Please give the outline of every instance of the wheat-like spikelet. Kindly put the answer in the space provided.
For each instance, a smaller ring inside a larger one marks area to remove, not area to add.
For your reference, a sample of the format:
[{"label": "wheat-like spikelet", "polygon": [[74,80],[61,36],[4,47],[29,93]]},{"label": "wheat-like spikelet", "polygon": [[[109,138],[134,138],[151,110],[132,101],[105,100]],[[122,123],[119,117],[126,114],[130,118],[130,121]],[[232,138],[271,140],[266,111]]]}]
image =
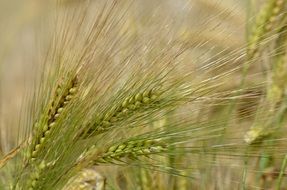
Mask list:
[{"label": "wheat-like spikelet", "polygon": [[[70,105],[68,105],[77,87],[76,79],[71,74],[67,74],[67,80],[64,76],[63,83],[55,90],[56,94],[51,96],[50,102],[44,107],[43,112],[34,127],[35,132],[32,137],[32,141],[29,147],[30,154],[28,158],[35,162],[24,164],[19,173],[15,182],[15,187],[26,188],[25,178],[29,178],[34,179],[33,174],[40,164],[40,160],[44,158],[47,163],[52,163],[48,170],[52,173],[49,177],[46,173],[41,173],[37,179],[37,183],[34,182],[32,188],[43,188],[48,185],[54,184],[44,182],[50,177],[57,173],[57,167],[63,164],[67,168],[74,164],[73,162],[82,151],[79,146],[82,142],[78,139],[72,138],[79,129],[84,130],[89,129],[89,134],[94,132],[97,136],[97,129],[101,129],[100,125],[109,129],[111,123],[116,122],[115,119],[126,125],[130,115],[138,112],[149,113],[148,115],[142,114],[142,117],[150,117],[163,109],[169,102],[169,105],[176,105],[180,100],[191,99],[192,91],[188,85],[183,86],[181,79],[167,85],[170,89],[170,96],[167,97],[166,91],[158,93],[157,88],[153,87],[137,91],[140,87],[149,86],[155,86],[159,84],[158,80],[166,75],[169,69],[164,62],[181,54],[181,50],[175,52],[174,55],[165,50],[162,52],[168,54],[153,58],[154,65],[151,66],[160,68],[159,72],[152,70],[145,72],[143,76],[140,80],[133,79],[125,84],[124,89],[121,85],[113,92],[114,88],[113,84],[100,90],[106,93],[108,92],[121,95],[119,99],[115,98],[116,105],[109,106],[110,100],[109,98],[97,94],[97,98],[94,97],[94,89],[98,90],[101,86],[88,91],[79,91],[78,99]],[[97,84],[101,84],[97,80],[104,81],[106,76],[102,76],[95,79],[89,77],[93,74],[86,69],[92,64],[85,59],[100,60],[96,56],[91,58],[91,54],[94,50],[94,43],[99,35],[97,30],[87,36],[89,47],[86,43],[82,44],[89,48],[84,51],[82,56],[86,58],[76,57],[79,61],[84,60],[86,65],[78,67],[78,64],[73,65],[72,73],[76,71],[83,80],[83,86],[87,85],[88,82]],[[65,52],[62,48],[70,46],[73,42],[69,43],[63,39],[63,44],[56,44],[57,51],[50,50],[52,54],[46,57],[53,59],[47,61],[57,61],[55,53],[59,53],[60,59],[65,62],[59,62],[60,72],[66,70],[66,59],[70,59],[73,63],[75,57],[66,57],[69,52]],[[104,99],[101,109],[106,110],[97,126],[93,124],[91,129],[85,127],[86,122],[85,118],[92,121],[96,119],[87,114],[86,116],[78,116],[85,111],[93,115],[97,110],[95,105],[99,105],[98,98]],[[103,15],[109,18],[105,11],[112,11],[116,5],[115,1],[110,1],[108,7],[103,9]],[[131,148],[132,152],[140,154],[141,150],[147,153],[150,147],[139,147],[139,150]],[[156,104],[158,96],[163,94],[165,102],[159,106]],[[51,73],[56,73],[52,79],[60,80],[57,71],[58,64],[55,69],[51,67]],[[140,67],[135,70],[129,69],[133,72],[131,78],[135,77],[134,72],[139,75]],[[70,112],[68,117],[68,112],[64,109],[68,106],[70,110],[75,105],[75,110]],[[81,118],[76,122],[70,123],[70,118]],[[177,85],[181,91],[171,94]],[[99,66],[94,69],[106,69],[104,64]],[[92,139],[87,141],[86,147],[93,143]],[[74,37],[67,33],[65,38]],[[60,171],[55,178],[64,174]],[[134,125],[140,127],[140,120]],[[151,147],[151,152],[159,147]],[[57,135],[62,133],[66,135],[63,140],[62,135]],[[116,110],[111,110],[110,107],[115,107]],[[137,81],[147,79],[139,83]],[[130,90],[136,93],[130,94]],[[67,163],[66,159],[72,159]],[[95,104],[88,101],[93,100]],[[134,110],[130,113],[127,113],[130,110]],[[106,24],[104,19],[102,24]],[[129,65],[123,67],[127,69]],[[70,152],[65,155],[65,151]],[[71,153],[76,155],[71,157]],[[102,159],[106,159],[106,154]],[[102,25],[103,28],[108,25]],[[173,80],[167,80],[169,83]],[[160,73],[157,77],[153,77]],[[62,117],[63,111],[65,113]],[[128,116],[125,116],[126,112]]]},{"label": "wheat-like spikelet", "polygon": [[87,168],[89,169],[85,169],[69,180],[67,184],[63,189],[64,190],[93,190],[91,189],[100,190],[104,190],[105,188],[105,178],[99,174],[96,170],[96,168]]},{"label": "wheat-like spikelet", "polygon": [[253,59],[254,57],[258,52],[258,50],[262,41],[270,36],[269,34],[272,30],[278,30],[278,25],[276,28],[276,24],[281,17],[281,13],[283,13],[286,2],[283,0],[268,0],[263,6],[260,10],[260,11],[256,17],[256,25],[255,23],[253,27],[252,25],[251,33],[248,39],[248,47],[247,52],[249,59]]},{"label": "wheat-like spikelet", "polygon": [[63,85],[63,84],[58,86],[56,90],[56,94],[48,107],[47,115],[45,112],[41,117],[41,120],[36,123],[35,132],[32,138],[31,148],[30,156],[29,154],[30,159],[34,160],[39,152],[43,147],[45,142],[49,136],[53,129],[57,124],[57,120],[60,116],[60,115],[72,99],[76,92],[77,81],[77,77],[75,77],[71,80],[67,82],[69,83]]},{"label": "wheat-like spikelet", "polygon": [[279,33],[278,39],[276,41],[276,47],[278,47],[272,66],[272,79],[269,89],[268,87],[267,97],[270,102],[273,102],[274,106],[279,102],[281,101],[284,96],[284,92],[286,88],[286,60],[286,51],[284,47],[286,46],[287,42],[286,26],[283,26]]},{"label": "wheat-like spikelet", "polygon": [[34,190],[37,185],[37,181],[38,181],[40,176],[42,172],[44,172],[45,169],[47,169],[47,165],[43,159],[40,164],[34,167],[30,177],[26,182],[27,182],[27,186],[25,188],[29,189],[30,190]]},{"label": "wheat-like spikelet", "polygon": [[140,92],[133,96],[127,97],[121,104],[117,106],[112,110],[102,116],[97,116],[97,118],[95,118],[95,122],[90,124],[86,127],[85,127],[87,131],[80,135],[81,139],[91,135],[95,135],[106,131],[112,128],[113,128],[116,123],[124,120],[131,115],[142,110],[146,110],[150,108],[148,107],[155,107],[156,105],[156,101],[159,101],[159,95],[160,95],[159,91],[155,88],[154,88],[150,90],[145,90],[144,92]]},{"label": "wheat-like spikelet", "polygon": [[[166,151],[167,149],[167,145],[160,140],[150,140],[146,139],[148,140],[137,140],[133,141],[131,140],[127,142],[121,143],[123,144],[114,145],[110,147],[102,153],[95,153],[95,147],[91,147],[83,156],[83,160],[91,160],[88,162],[90,162],[94,165],[100,163],[106,163],[113,162],[117,160],[120,160],[125,157],[132,157],[137,158],[140,156],[146,156],[152,154],[160,153]],[[90,158],[88,158],[91,157],[92,155],[92,159]],[[78,162],[82,162],[81,160]]]},{"label": "wheat-like spikelet", "polygon": [[276,129],[271,125],[274,125],[274,122],[280,122],[284,116],[285,110],[285,103],[282,99],[284,96],[284,91],[285,87],[284,83],[285,77],[285,68],[284,70],[286,52],[284,48],[286,44],[286,31],[284,23],[285,23],[283,19],[282,25],[283,25],[278,34],[277,40],[275,42],[275,46],[277,47],[275,56],[271,60],[271,66],[272,70],[271,75],[271,81],[266,90],[266,96],[265,101],[261,103],[263,108],[258,109],[258,117],[263,117],[267,119],[267,121],[260,123],[255,123],[247,133],[245,137],[245,141],[252,144],[252,143],[260,141],[269,136]]},{"label": "wheat-like spikelet", "polygon": [[[286,72],[284,68],[286,56],[286,52],[284,47],[286,46],[286,30],[285,21],[283,20],[281,28],[278,33],[278,36],[275,42],[276,50],[275,49],[276,55],[271,59],[271,66],[272,70],[270,72],[271,77],[270,78],[271,80],[267,86],[266,91],[266,97],[264,97],[264,102],[260,102],[263,106],[257,110],[258,114],[257,118],[258,117],[263,117],[267,119],[264,122],[260,121],[255,121],[252,127],[247,133],[245,137],[246,142],[252,144],[256,143],[269,144],[273,144],[273,142],[265,142],[275,138],[274,133],[278,132],[284,124],[284,119],[286,116],[286,99],[284,96],[285,87],[284,82]],[[273,153],[262,153],[260,160],[259,158],[260,168],[263,171],[261,175],[263,179],[261,186],[264,186],[266,183],[266,176],[268,176],[269,171],[274,172],[275,168],[274,167],[275,164],[274,159],[277,156]]]}]

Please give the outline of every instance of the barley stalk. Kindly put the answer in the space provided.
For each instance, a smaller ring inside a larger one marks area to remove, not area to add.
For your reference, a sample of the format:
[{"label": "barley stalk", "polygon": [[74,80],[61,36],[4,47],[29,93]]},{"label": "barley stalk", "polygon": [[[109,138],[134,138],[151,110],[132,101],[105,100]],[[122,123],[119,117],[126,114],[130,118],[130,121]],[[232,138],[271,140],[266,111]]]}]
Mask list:
[{"label": "barley stalk", "polygon": [[[281,117],[284,117],[285,110],[286,108],[284,100],[285,83],[284,82],[287,75],[285,70],[285,66],[286,54],[285,48],[282,49],[282,47],[285,47],[287,43],[286,32],[286,27],[284,24],[279,32],[279,35],[275,43],[277,48],[276,53],[272,61],[271,84],[268,85],[266,90],[267,94],[266,100],[262,103],[263,105],[261,109],[258,109],[258,116],[266,118],[270,118],[264,123],[255,123],[251,128],[246,134],[245,139],[246,142],[251,144],[255,142],[261,141],[272,134],[276,130],[271,126],[276,122],[282,120]],[[279,109],[278,111],[278,107],[282,107]]]}]

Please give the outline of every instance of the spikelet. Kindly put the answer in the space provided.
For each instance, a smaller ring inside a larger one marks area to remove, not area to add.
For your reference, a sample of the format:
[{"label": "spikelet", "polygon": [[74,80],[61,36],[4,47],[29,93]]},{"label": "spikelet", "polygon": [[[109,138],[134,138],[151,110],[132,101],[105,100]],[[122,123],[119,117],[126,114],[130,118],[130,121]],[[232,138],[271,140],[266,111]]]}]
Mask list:
[{"label": "spikelet", "polygon": [[119,144],[110,146],[108,149],[99,153],[97,149],[94,147],[89,148],[81,157],[79,161],[79,163],[83,162],[88,162],[92,164],[93,165],[95,165],[99,163],[111,163],[117,160],[120,160],[125,157],[132,157],[137,158],[141,156],[146,156],[151,154],[155,154],[163,152],[167,150],[167,145],[160,140],[156,139],[157,140],[138,140],[132,141],[132,140]]},{"label": "spikelet", "polygon": [[114,127],[115,127],[116,123],[124,120],[129,117],[129,115],[135,114],[135,113],[140,111],[143,110],[149,109],[149,107],[155,107],[156,105],[156,101],[160,101],[159,100],[160,91],[154,88],[153,89],[144,91],[145,92],[140,92],[135,95],[125,98],[123,102],[119,105],[115,107],[112,111],[108,111],[105,115],[99,116],[95,119],[96,121],[95,122],[90,124],[90,126],[87,126],[86,132],[82,134],[80,134],[80,138],[85,138],[88,136],[99,134],[109,130],[110,129]]},{"label": "spikelet", "polygon": [[268,38],[269,34],[272,30],[278,30],[278,27],[276,27],[276,22],[277,24],[282,12],[284,12],[284,8],[286,3],[286,1],[282,0],[267,0],[256,17],[256,22],[253,27],[252,25],[251,33],[248,40],[248,46],[247,55],[249,59],[253,59],[258,52],[260,45],[260,44],[264,39]]},{"label": "spikelet", "polygon": [[96,170],[96,168],[88,168],[90,169],[85,169],[69,180],[63,189],[64,190],[105,190],[105,178],[99,174]]},{"label": "spikelet", "polygon": [[31,175],[29,179],[27,179],[27,187],[25,187],[29,190],[33,190],[38,188],[35,187],[37,187],[37,183],[39,179],[42,172],[44,172],[45,169],[47,169],[47,165],[44,160],[42,161],[41,162],[41,163],[33,168],[33,173],[32,171]]},{"label": "spikelet", "polygon": [[33,136],[32,140],[30,158],[34,161],[37,156],[37,155],[42,148],[49,137],[52,132],[53,128],[57,125],[57,121],[63,111],[72,99],[75,94],[77,86],[77,77],[74,77],[72,80],[68,81],[68,83],[64,85],[60,85],[57,87],[55,95],[49,106],[47,114],[47,116],[45,112],[40,121],[36,123],[34,136]]},{"label": "spikelet", "polygon": [[272,80],[267,92],[267,100],[273,103],[273,108],[279,102],[283,99],[286,88],[286,80],[287,76],[286,67],[286,51],[285,49],[287,42],[286,26],[283,26],[280,31],[279,34],[278,38],[276,42],[276,47],[278,48],[276,52],[276,55],[272,64]]},{"label": "spikelet", "polygon": [[283,22],[283,25],[280,31],[277,39],[275,43],[276,47],[277,47],[275,56],[271,60],[271,69],[272,67],[271,76],[271,81],[266,90],[266,98],[265,102],[261,103],[262,108],[258,109],[258,116],[265,118],[270,118],[263,123],[255,123],[251,128],[245,135],[245,141],[250,144],[261,141],[272,134],[275,130],[274,126],[276,121],[279,127],[280,125],[281,121],[285,114],[286,107],[284,98],[285,88],[286,70],[285,62],[286,58],[286,51],[284,47],[286,46],[286,27]]}]

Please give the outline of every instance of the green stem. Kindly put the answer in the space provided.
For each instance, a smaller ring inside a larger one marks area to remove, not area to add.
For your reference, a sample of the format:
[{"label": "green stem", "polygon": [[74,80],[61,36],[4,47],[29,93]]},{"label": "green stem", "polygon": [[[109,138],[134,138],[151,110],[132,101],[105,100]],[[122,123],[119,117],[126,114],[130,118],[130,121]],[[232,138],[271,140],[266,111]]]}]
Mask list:
[{"label": "green stem", "polygon": [[277,185],[276,190],[280,190],[281,188],[282,180],[285,174],[285,172],[287,165],[287,154],[286,154],[283,161],[280,172],[279,177],[277,183]]}]

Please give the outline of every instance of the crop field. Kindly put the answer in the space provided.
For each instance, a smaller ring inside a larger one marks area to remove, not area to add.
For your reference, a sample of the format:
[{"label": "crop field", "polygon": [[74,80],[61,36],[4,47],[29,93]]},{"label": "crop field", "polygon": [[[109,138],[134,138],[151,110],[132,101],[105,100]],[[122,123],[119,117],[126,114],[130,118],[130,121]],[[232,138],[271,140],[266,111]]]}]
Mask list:
[{"label": "crop field", "polygon": [[0,190],[278,190],[287,190],[287,0],[281,0],[24,0],[0,0]]}]

